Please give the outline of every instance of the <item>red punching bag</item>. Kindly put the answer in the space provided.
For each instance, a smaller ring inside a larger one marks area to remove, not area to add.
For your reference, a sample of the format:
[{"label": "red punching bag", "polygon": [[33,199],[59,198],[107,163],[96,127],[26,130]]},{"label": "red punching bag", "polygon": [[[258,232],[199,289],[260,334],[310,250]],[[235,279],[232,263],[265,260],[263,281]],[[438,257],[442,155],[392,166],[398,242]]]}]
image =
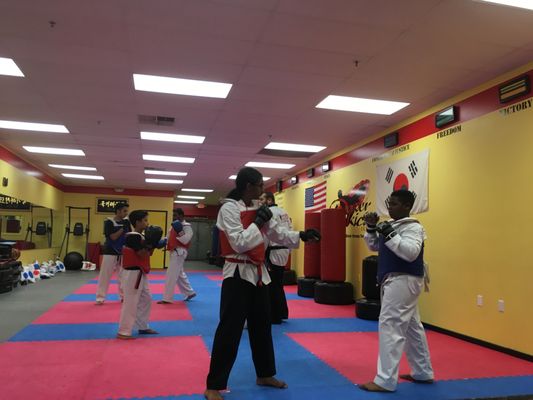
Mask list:
[{"label": "red punching bag", "polygon": [[[309,242],[304,244],[304,276],[307,278],[320,278],[321,244],[318,242],[309,243]],[[320,231],[321,223],[321,218],[320,213],[309,213],[305,215],[305,230],[313,228]]]},{"label": "red punching bag", "polygon": [[325,209],[321,211],[321,234],[322,238],[320,244],[321,248],[320,253],[321,262],[320,275],[322,281],[331,282],[344,282],[346,277],[346,237],[345,212],[341,207],[337,209]]}]

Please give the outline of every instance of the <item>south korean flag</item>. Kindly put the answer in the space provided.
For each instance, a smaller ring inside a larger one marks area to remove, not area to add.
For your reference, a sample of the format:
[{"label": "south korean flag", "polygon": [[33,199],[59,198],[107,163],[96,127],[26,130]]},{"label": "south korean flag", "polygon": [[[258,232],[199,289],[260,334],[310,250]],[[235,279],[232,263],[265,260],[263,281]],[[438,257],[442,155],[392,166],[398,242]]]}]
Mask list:
[{"label": "south korean flag", "polygon": [[397,160],[390,163],[385,163],[377,166],[377,211],[379,215],[389,216],[386,204],[388,198],[393,191],[403,189],[412,191],[415,195],[415,202],[410,214],[417,214],[428,210],[428,171],[429,149],[423,151]]}]

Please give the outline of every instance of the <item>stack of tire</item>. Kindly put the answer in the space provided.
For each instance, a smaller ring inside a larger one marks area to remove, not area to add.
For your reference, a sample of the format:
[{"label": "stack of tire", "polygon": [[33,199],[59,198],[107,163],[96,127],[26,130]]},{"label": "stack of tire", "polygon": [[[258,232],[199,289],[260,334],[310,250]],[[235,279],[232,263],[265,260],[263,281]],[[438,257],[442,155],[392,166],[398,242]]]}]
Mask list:
[{"label": "stack of tire", "polygon": [[355,313],[358,318],[369,320],[378,320],[381,306],[380,301],[380,287],[377,282],[378,260],[378,256],[370,256],[363,259],[362,268],[362,291],[364,298],[361,298],[356,301],[356,308]]},{"label": "stack of tire", "polygon": [[12,291],[13,288],[19,284],[20,278],[21,266],[21,262],[12,260],[2,260],[0,263],[0,293],[4,293]]}]

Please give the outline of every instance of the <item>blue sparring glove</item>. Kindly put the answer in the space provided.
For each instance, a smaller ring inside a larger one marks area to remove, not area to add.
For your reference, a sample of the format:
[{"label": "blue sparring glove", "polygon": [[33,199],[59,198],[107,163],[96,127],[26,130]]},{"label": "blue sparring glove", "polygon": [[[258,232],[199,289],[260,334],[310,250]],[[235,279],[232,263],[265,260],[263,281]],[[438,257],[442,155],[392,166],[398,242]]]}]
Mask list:
[{"label": "blue sparring glove", "polygon": [[384,237],[385,241],[385,242],[389,240],[393,237],[396,236],[397,233],[392,226],[389,221],[385,221],[380,223],[376,225],[376,230]]},{"label": "blue sparring glove", "polygon": [[159,249],[165,248],[167,244],[167,239],[166,237],[162,239],[157,243],[156,248]]},{"label": "blue sparring glove", "polygon": [[262,206],[258,208],[254,222],[260,230],[262,228],[264,224],[268,222],[272,217],[273,216],[272,212],[266,205],[262,205]]},{"label": "blue sparring glove", "polygon": [[319,231],[315,229],[311,228],[313,229],[308,229],[305,231],[301,231],[299,232],[300,238],[302,241],[307,242],[316,242],[320,241],[321,237],[321,235]]},{"label": "blue sparring glove", "polygon": [[182,221],[176,220],[172,222],[171,225],[175,232],[178,234],[183,231],[183,226],[181,222]]}]

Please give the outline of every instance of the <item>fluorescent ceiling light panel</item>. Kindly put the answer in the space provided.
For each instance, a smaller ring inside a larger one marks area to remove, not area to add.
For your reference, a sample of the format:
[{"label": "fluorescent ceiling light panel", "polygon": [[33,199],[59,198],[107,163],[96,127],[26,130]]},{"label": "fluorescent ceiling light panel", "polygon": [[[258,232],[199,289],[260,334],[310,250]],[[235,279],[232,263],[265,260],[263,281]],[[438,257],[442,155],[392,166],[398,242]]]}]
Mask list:
[{"label": "fluorescent ceiling light panel", "polygon": [[481,1],[499,4],[509,6],[533,10],[533,1],[529,0],[481,0]]},{"label": "fluorescent ceiling light panel", "polygon": [[145,174],[152,175],[156,175],[175,176],[187,176],[187,173],[185,172],[166,171],[162,170],[151,170],[145,169],[144,172]]},{"label": "fluorescent ceiling light panel", "polygon": [[316,108],[321,108],[335,110],[355,112],[377,114],[390,115],[409,105],[409,103],[381,100],[370,99],[342,96],[329,95],[316,106]]},{"label": "fluorescent ceiling light panel", "polygon": [[180,200],[175,200],[174,203],[179,204],[198,204],[198,201],[194,201]]},{"label": "fluorescent ceiling light panel", "polygon": [[42,147],[28,146],[21,146],[27,151],[33,153],[47,154],[60,155],[84,156],[86,154],[81,150],[77,149],[57,148]]},{"label": "fluorescent ceiling light panel", "polygon": [[73,174],[67,173],[62,173],[63,176],[69,178],[83,179],[96,180],[104,180],[104,178],[103,176],[93,175]]},{"label": "fluorescent ceiling light panel", "polygon": [[139,91],[143,91],[172,94],[204,97],[217,98],[226,98],[232,88],[232,84],[216,82],[167,77],[139,74],[133,74],[134,84],[135,89]]},{"label": "fluorescent ceiling light panel", "polygon": [[141,139],[145,140],[162,141],[168,142],[189,143],[200,143],[200,144],[204,142],[205,138],[204,136],[200,136],[176,134],[152,132],[140,131]]},{"label": "fluorescent ceiling light panel", "polygon": [[146,177],[145,182],[150,183],[156,183],[175,184],[182,184],[184,180],[166,179],[148,178],[147,179]]},{"label": "fluorescent ceiling light panel", "polygon": [[15,76],[20,77],[24,77],[24,75],[17,65],[16,64],[13,59],[0,57],[0,75]]},{"label": "fluorescent ceiling light panel", "polygon": [[177,198],[184,199],[194,199],[201,200],[205,199],[205,196],[192,196],[182,195],[178,195]]},{"label": "fluorescent ceiling light panel", "polygon": [[[234,180],[236,180],[237,176],[238,175],[231,175],[229,178],[229,179]],[[263,181],[267,181],[271,179],[272,178],[263,176]]]},{"label": "fluorescent ceiling light panel", "polygon": [[262,168],[283,169],[289,169],[294,168],[295,164],[273,163],[263,162],[247,162],[249,163],[245,164],[246,166],[251,167]]},{"label": "fluorescent ceiling light panel", "polygon": [[41,132],[64,133],[69,133],[68,129],[64,125],[41,123],[37,123],[16,121],[0,120],[0,128],[18,130],[37,131]]},{"label": "fluorescent ceiling light panel", "polygon": [[181,157],[169,156],[157,155],[143,154],[142,156],[143,160],[154,161],[168,162],[181,163],[194,163],[195,159],[196,158]]},{"label": "fluorescent ceiling light panel", "polygon": [[213,189],[198,189],[186,188],[182,188],[181,191],[190,192],[197,192],[210,193],[214,191]]},{"label": "fluorescent ceiling light panel", "polygon": [[92,167],[78,166],[65,165],[55,164],[48,164],[49,167],[61,169],[75,170],[92,171],[96,171],[96,168]]},{"label": "fluorescent ceiling light panel", "polygon": [[295,151],[306,152],[311,152],[316,153],[322,151],[327,147],[323,146],[306,145],[300,144],[295,144],[275,142],[270,142],[264,149],[281,150]]}]

